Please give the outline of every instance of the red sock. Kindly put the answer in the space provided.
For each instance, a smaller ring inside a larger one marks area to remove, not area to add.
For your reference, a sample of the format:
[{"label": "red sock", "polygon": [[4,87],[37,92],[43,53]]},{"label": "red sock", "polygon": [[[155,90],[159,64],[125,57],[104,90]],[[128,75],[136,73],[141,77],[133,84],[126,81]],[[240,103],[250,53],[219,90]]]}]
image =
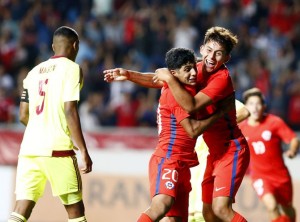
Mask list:
[{"label": "red sock", "polygon": [[235,214],[231,222],[247,222],[247,220],[239,214],[236,212],[235,213]]},{"label": "red sock", "polygon": [[146,214],[144,213],[142,213],[138,219],[137,222],[153,222],[150,217]]}]

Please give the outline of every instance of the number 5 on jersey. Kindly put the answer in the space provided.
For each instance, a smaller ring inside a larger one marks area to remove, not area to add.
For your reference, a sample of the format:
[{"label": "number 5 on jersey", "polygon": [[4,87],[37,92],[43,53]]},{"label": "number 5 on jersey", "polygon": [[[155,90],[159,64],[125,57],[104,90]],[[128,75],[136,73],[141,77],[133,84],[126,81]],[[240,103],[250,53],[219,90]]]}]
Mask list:
[{"label": "number 5 on jersey", "polygon": [[39,97],[40,95],[39,101],[42,100],[41,104],[37,106],[36,107],[36,114],[38,115],[42,113],[44,108],[45,94],[46,96],[45,89],[45,85],[47,85],[48,81],[48,79],[44,80],[40,80],[39,83]]}]

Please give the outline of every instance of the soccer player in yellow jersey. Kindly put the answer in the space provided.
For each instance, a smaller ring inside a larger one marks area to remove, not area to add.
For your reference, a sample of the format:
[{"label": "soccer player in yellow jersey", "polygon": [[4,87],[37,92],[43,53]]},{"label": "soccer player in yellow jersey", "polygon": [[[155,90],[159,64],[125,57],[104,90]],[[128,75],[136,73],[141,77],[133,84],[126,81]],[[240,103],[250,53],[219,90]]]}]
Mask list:
[{"label": "soccer player in yellow jersey", "polygon": [[[191,169],[191,178],[192,190],[189,195],[189,215],[188,222],[203,222],[205,221],[202,214],[202,209],[203,205],[202,200],[202,192],[201,185],[203,178],[206,166],[206,158],[209,153],[208,148],[201,135],[198,138],[195,146],[195,150],[197,154],[198,158],[199,164]],[[238,123],[247,118],[251,114],[247,109],[244,104],[237,100],[235,100],[237,120]]]},{"label": "soccer player in yellow jersey", "polygon": [[52,48],[54,52],[54,56],[38,65],[31,70],[23,82],[23,92],[21,97],[19,118],[26,127],[20,150],[17,169],[16,184],[16,204],[8,222],[26,222],[30,216],[33,209],[38,199],[43,195],[46,182],[48,180],[51,186],[53,195],[59,197],[68,214],[68,222],[86,222],[84,204],[82,198],[82,183],[80,173],[77,163],[76,154],[74,151],[75,145],[80,151],[83,164],[82,173],[88,173],[92,171],[92,161],[89,155],[82,132],[78,113],[77,104],[80,98],[80,91],[82,84],[82,73],[79,65],[74,62],[79,49],[79,38],[77,32],[69,27],[63,26],[54,31]]}]

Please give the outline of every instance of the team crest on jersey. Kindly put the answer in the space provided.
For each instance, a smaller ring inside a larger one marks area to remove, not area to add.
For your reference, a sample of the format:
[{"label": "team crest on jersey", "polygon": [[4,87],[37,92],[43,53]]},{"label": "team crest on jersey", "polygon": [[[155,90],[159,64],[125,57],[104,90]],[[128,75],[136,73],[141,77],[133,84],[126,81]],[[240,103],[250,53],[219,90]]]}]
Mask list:
[{"label": "team crest on jersey", "polygon": [[174,183],[170,181],[167,181],[165,184],[166,188],[170,190],[173,189],[174,189]]},{"label": "team crest on jersey", "polygon": [[262,137],[265,141],[269,141],[270,140],[272,135],[271,131],[267,130],[265,130],[264,132],[263,130],[261,137],[262,135]]}]

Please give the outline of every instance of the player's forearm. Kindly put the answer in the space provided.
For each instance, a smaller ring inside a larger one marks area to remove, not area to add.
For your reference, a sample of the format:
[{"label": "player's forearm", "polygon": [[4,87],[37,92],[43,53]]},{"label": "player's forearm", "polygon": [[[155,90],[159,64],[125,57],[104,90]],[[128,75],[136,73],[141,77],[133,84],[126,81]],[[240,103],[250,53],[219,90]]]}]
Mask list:
[{"label": "player's forearm", "polygon": [[171,90],[173,96],[180,106],[189,113],[195,112],[196,110],[196,102],[194,98],[190,93],[186,91],[182,84],[181,84],[173,77],[174,78],[170,78],[167,82],[168,85]]},{"label": "player's forearm", "polygon": [[21,123],[25,126],[27,126],[29,118],[29,116],[20,116],[19,118]]},{"label": "player's forearm", "polygon": [[212,125],[221,117],[223,116],[223,115],[222,111],[219,111],[217,112],[213,115],[206,119],[201,120],[202,130],[201,134]]},{"label": "player's forearm", "polygon": [[29,115],[19,115],[19,119],[21,123],[25,126],[27,126],[29,118]]},{"label": "player's forearm", "polygon": [[237,123],[239,123],[244,120],[250,116],[250,113],[246,107],[245,106],[241,108],[236,111]]},{"label": "player's forearm", "polygon": [[143,73],[135,71],[129,70],[128,71],[129,75],[127,79],[141,86],[149,88],[161,88],[162,86],[162,82],[153,83],[153,79],[154,73]]},{"label": "player's forearm", "polygon": [[85,141],[83,135],[81,127],[79,115],[77,111],[78,110],[72,109],[65,111],[65,113],[68,126],[71,136],[76,145],[81,152],[86,152],[87,150]]},{"label": "player's forearm", "polygon": [[296,137],[292,139],[289,147],[289,150],[295,155],[298,153],[300,144],[299,139]]},{"label": "player's forearm", "polygon": [[212,125],[221,117],[223,116],[223,112],[222,111],[218,111],[213,115],[206,119],[201,120],[197,120],[193,121],[192,125],[193,129],[192,138],[196,138],[200,135],[204,133],[205,129],[206,130]]}]

